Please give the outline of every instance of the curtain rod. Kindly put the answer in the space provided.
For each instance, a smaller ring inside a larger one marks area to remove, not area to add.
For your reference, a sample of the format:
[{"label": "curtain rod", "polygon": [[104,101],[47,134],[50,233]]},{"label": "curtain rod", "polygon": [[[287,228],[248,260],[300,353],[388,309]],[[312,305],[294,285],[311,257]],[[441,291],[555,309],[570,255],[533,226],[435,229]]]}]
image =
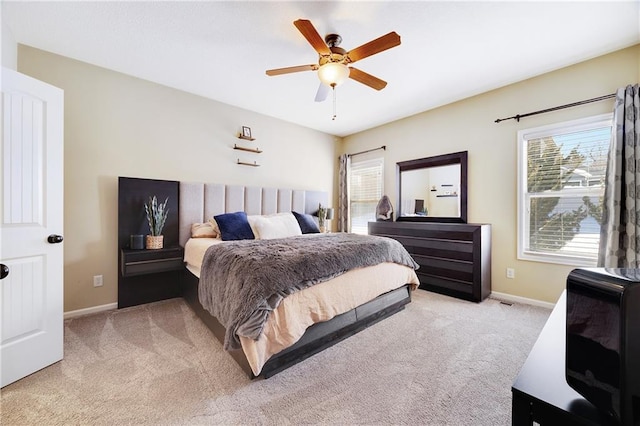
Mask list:
[{"label": "curtain rod", "polygon": [[499,123],[506,120],[514,119],[519,122],[521,118],[539,114],[558,110],[590,103],[604,100],[616,97],[616,93],[606,95],[586,100],[576,102],[551,108],[536,111],[524,114],[518,114],[514,116],[495,120],[495,123]]},{"label": "curtain rod", "polygon": [[350,157],[366,153],[382,149],[382,150],[386,150],[386,146],[382,146],[378,148],[375,148],[359,152],[351,154],[347,154],[348,157]]}]

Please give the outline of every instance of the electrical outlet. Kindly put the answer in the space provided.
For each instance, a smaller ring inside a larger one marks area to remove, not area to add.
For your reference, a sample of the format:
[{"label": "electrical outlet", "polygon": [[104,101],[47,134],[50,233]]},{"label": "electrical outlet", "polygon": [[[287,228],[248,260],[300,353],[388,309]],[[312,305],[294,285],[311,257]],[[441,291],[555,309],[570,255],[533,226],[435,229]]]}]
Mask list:
[{"label": "electrical outlet", "polygon": [[98,287],[103,286],[103,276],[101,275],[97,275],[93,277],[93,285],[94,287]]},{"label": "electrical outlet", "polygon": [[516,278],[515,277],[515,270],[512,268],[506,268],[506,277],[510,279]]}]

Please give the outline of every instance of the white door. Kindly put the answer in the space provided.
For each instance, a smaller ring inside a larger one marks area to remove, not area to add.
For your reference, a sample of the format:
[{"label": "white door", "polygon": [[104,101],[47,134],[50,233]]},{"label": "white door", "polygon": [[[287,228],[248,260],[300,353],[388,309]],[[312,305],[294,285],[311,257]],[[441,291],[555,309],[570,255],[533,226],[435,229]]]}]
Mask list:
[{"label": "white door", "polygon": [[62,359],[63,355],[63,244],[58,242],[63,230],[63,90],[14,71],[2,68],[2,134],[0,186],[2,205],[0,209],[0,261],[5,277],[0,281],[0,388]]}]

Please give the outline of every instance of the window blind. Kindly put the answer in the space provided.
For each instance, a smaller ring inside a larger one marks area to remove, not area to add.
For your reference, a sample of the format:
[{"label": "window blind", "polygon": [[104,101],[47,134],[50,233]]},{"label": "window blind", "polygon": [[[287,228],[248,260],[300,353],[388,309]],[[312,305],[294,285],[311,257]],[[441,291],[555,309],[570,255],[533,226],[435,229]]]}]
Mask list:
[{"label": "window blind", "polygon": [[355,233],[366,234],[368,230],[368,221],[375,221],[375,212],[377,204],[383,193],[383,158],[351,163],[349,188],[350,200],[350,230]]},{"label": "window blind", "polygon": [[608,150],[610,142],[611,126],[601,127],[535,138],[526,140],[526,193],[524,198],[527,214],[527,240],[524,249],[532,253],[542,253],[581,258],[595,264],[598,255],[600,225],[602,218],[602,202]]}]

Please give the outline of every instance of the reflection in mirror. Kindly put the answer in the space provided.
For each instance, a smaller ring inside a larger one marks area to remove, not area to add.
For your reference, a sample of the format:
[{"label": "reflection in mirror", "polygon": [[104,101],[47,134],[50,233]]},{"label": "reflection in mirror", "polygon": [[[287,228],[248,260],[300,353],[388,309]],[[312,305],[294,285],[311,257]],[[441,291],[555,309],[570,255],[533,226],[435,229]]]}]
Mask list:
[{"label": "reflection in mirror", "polygon": [[460,217],[460,211],[459,193],[460,187],[460,164],[405,171],[402,175],[403,183],[401,196],[402,202],[401,211],[403,216]]},{"label": "reflection in mirror", "polygon": [[467,151],[462,152],[402,162],[397,163],[398,203],[399,208],[397,220],[404,221],[467,222]]}]

